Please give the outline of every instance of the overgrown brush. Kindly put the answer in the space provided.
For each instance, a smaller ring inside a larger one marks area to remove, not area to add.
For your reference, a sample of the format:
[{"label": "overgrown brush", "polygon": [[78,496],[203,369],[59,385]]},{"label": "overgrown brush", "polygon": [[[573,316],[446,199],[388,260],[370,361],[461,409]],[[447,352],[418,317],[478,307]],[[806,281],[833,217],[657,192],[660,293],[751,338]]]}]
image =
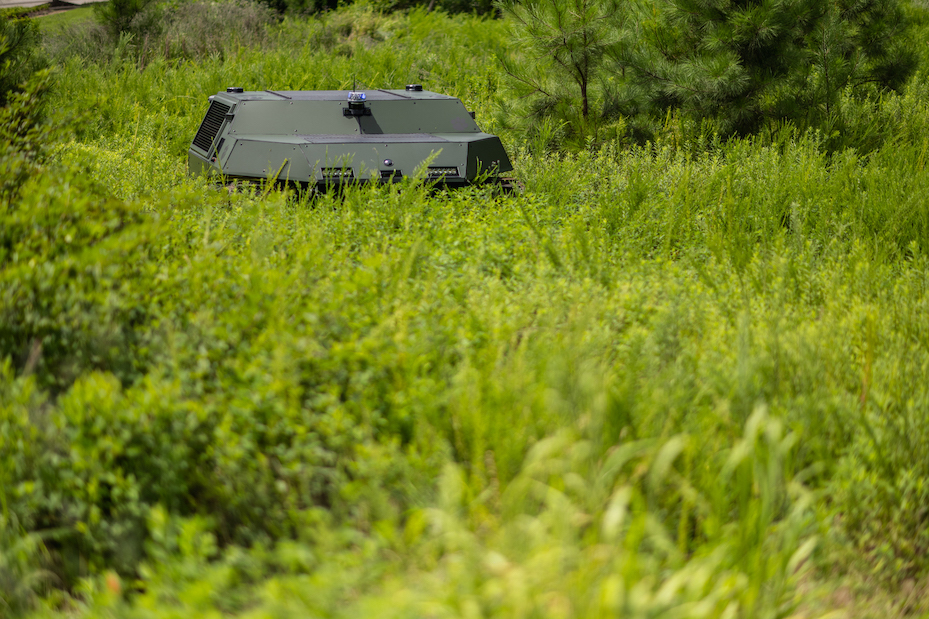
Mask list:
[{"label": "overgrown brush", "polygon": [[87,62],[105,64],[114,59],[132,60],[141,68],[156,59],[172,61],[196,60],[229,53],[243,45],[261,46],[267,37],[267,29],[274,19],[269,9],[260,3],[243,0],[192,0],[169,4],[148,2],[135,5],[121,13],[122,9],[110,8],[110,3],[101,4],[97,22],[86,21],[68,25],[50,34],[44,44],[50,56],[62,64],[75,57]]},{"label": "overgrown brush", "polygon": [[0,578],[34,578],[16,593],[19,612],[28,611],[47,582],[81,601],[66,611],[77,616],[273,615],[278,616],[785,616],[810,610],[820,582],[834,588],[833,570],[872,570],[877,584],[926,574],[923,498],[928,473],[917,458],[929,437],[924,422],[929,232],[921,81],[871,106],[882,119],[870,153],[834,149],[835,136],[785,127],[751,140],[688,140],[672,116],[657,144],[623,150],[610,143],[572,155],[538,154],[520,134],[504,133],[525,191],[504,197],[479,186],[452,193],[432,192],[413,180],[310,198],[271,191],[228,193],[185,178],[183,157],[210,94],[232,84],[254,89],[382,87],[414,82],[461,96],[485,127],[500,94],[498,70],[482,52],[506,45],[499,22],[416,11],[388,17],[356,8],[304,23],[286,19],[262,44],[190,63],[122,56],[91,65],[72,59],[62,66],[52,103],[57,110],[93,109],[95,113],[67,139],[55,137],[51,163],[34,164],[4,203],[0,269],[0,470],[5,538],[19,549]]},{"label": "overgrown brush", "polygon": [[12,95],[20,90],[23,85],[38,71],[46,67],[45,59],[40,54],[40,37],[37,23],[28,17],[0,14],[0,107],[7,106]]}]

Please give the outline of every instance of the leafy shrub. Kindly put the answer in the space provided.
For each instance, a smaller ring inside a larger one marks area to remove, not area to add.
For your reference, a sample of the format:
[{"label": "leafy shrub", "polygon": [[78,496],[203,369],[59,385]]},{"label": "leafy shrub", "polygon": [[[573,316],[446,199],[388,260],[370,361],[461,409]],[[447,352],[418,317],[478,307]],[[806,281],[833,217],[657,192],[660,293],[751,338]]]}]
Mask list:
[{"label": "leafy shrub", "polygon": [[4,609],[4,615],[16,616],[34,608],[40,595],[46,592],[49,576],[43,568],[44,548],[37,534],[24,531],[19,525],[15,515],[0,514],[0,608]]},{"label": "leafy shrub", "polygon": [[37,420],[34,414],[43,399],[31,379],[16,379],[8,360],[0,361],[0,489],[0,582],[0,606],[6,614],[18,615],[34,606],[38,595],[45,592],[52,579],[45,569],[46,553],[39,534],[35,532],[30,523],[26,523],[27,529],[17,516],[14,494],[24,489],[18,486],[18,480],[24,479],[26,472],[39,462],[41,446],[34,424]]},{"label": "leafy shrub", "polygon": [[100,63],[107,61],[114,56],[114,46],[105,28],[100,24],[91,20],[85,20],[67,24],[51,32],[47,33],[43,40],[43,48],[50,59],[57,65],[64,65],[70,60],[77,59]]},{"label": "leafy shrub", "polygon": [[[148,521],[151,510],[159,506],[173,517],[200,515],[209,521],[209,532],[224,545],[233,541],[248,544],[294,536],[315,507],[323,506],[360,527],[397,517],[392,499],[408,474],[399,453],[387,439],[380,447],[367,427],[311,400],[324,398],[307,394],[308,404],[290,394],[277,392],[275,385],[254,372],[249,376],[222,379],[229,393],[208,394],[176,381],[149,379],[126,391],[111,374],[90,374],[79,379],[48,409],[28,408],[25,425],[6,427],[6,441],[0,455],[6,474],[3,498],[11,513],[18,515],[28,531],[54,529],[57,533],[48,543],[60,581],[73,585],[83,575],[113,569],[130,576],[136,573],[152,534]],[[25,435],[31,441],[27,452],[20,448]]]},{"label": "leafy shrub", "polygon": [[27,17],[9,18],[5,15],[0,15],[0,107],[7,105],[11,96],[15,92],[37,71],[46,65],[39,54],[41,38],[37,23]]},{"label": "leafy shrub", "polygon": [[[169,3],[143,3],[128,21],[112,18],[124,29],[118,31],[109,20],[104,23],[82,22],[71,24],[48,36],[45,45],[49,55],[63,65],[74,56],[97,63],[107,63],[115,59],[131,59],[143,67],[156,59],[199,59],[222,54],[241,45],[257,46],[266,40],[267,28],[274,21],[272,12],[263,4],[246,0],[195,0]],[[108,3],[93,6],[107,7]]]},{"label": "leafy shrub", "polygon": [[[201,0],[193,2],[179,2],[166,14],[163,46],[166,58],[205,58],[242,45],[259,46],[267,39],[267,27],[273,22],[271,13],[260,3],[249,0]],[[153,53],[158,53],[160,41],[149,46]]]},{"label": "leafy shrub", "polygon": [[48,153],[62,134],[61,116],[54,123],[45,121],[44,93],[52,86],[48,72],[39,72],[23,93],[16,93],[7,107],[0,109],[0,164],[5,172],[0,191],[1,221],[0,246],[0,358],[9,358],[29,372],[39,371],[43,386],[57,388],[68,385],[77,375],[74,368],[87,362],[118,371],[126,381],[133,375],[125,348],[121,352],[118,342],[132,330],[114,324],[114,316],[139,315],[138,310],[113,306],[114,294],[127,289],[116,273],[129,263],[121,262],[142,240],[137,238],[121,247],[111,242],[124,229],[145,219],[122,204],[106,198],[80,174],[46,165]]},{"label": "leafy shrub", "polygon": [[21,187],[29,178],[40,172],[40,166],[44,161],[60,132],[56,127],[45,122],[45,98],[52,85],[51,75],[46,69],[35,74],[24,86],[24,91],[12,94],[6,106],[0,108],[0,206],[10,207],[18,198]]},{"label": "leafy shrub", "polygon": [[80,176],[66,171],[53,181],[46,177],[37,177],[24,184],[21,197],[3,212],[2,252],[3,256],[0,284],[0,357],[11,356],[20,368],[30,359],[46,387],[64,388],[88,367],[112,370],[128,381],[135,378],[140,358],[126,346],[138,337],[133,328],[143,322],[146,312],[137,295],[143,293],[128,285],[128,278],[140,275],[140,261],[155,231],[145,224],[146,217],[131,207],[96,193]]},{"label": "leafy shrub", "polygon": [[161,15],[155,0],[107,0],[107,2],[95,4],[93,8],[96,19],[103,28],[111,41],[115,43],[123,36],[129,35],[138,40],[159,34],[161,26]]}]

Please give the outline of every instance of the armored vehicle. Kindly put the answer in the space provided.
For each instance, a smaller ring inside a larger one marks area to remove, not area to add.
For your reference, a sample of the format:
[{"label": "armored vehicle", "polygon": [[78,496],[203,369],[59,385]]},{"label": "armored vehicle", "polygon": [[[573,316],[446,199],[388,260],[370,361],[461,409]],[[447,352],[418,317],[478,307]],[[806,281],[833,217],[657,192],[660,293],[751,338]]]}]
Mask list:
[{"label": "armored vehicle", "polygon": [[188,168],[191,175],[214,175],[229,180],[266,180],[295,183],[320,189],[352,182],[396,182],[405,175],[419,174],[447,186],[460,186],[482,181],[498,182],[498,174],[513,169],[499,138],[481,131],[473,116],[457,98],[423,90],[420,85],[409,85],[402,90],[334,91],[246,91],[233,87],[210,97],[209,107],[188,151]]}]

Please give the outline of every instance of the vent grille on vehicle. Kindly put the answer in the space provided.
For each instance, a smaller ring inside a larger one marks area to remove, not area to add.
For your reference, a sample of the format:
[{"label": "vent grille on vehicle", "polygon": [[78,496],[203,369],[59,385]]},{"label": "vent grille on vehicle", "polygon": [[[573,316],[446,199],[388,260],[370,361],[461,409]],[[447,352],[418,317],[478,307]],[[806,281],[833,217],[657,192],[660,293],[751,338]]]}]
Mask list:
[{"label": "vent grille on vehicle", "polygon": [[349,167],[347,168],[321,168],[321,174],[325,180],[350,180],[354,178],[353,169]]},{"label": "vent grille on vehicle", "polygon": [[206,152],[208,152],[222,124],[224,119],[230,108],[230,106],[217,101],[213,101],[193,141],[193,145]]},{"label": "vent grille on vehicle", "polygon": [[457,167],[445,166],[429,166],[427,174],[429,178],[455,177],[459,176],[458,169]]}]

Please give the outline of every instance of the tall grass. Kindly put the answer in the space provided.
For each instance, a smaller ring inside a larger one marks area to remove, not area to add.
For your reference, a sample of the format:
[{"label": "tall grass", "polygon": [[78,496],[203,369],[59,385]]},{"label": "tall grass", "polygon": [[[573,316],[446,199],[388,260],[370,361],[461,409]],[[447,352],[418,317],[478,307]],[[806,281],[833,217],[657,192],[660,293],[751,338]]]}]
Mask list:
[{"label": "tall grass", "polygon": [[[488,52],[506,45],[499,22],[422,12],[384,16],[358,6],[305,22],[285,20],[256,47],[237,44],[196,63],[121,55],[93,62],[74,58],[62,65],[54,107],[67,113],[95,110],[54,153],[66,184],[36,177],[24,192],[0,285],[5,365],[0,405],[1,498],[29,532],[59,527],[47,544],[52,570],[83,604],[69,612],[83,616],[168,616],[219,613],[254,616],[783,617],[815,608],[811,583],[847,569],[871,571],[887,585],[925,573],[925,427],[929,216],[922,80],[878,105],[890,136],[869,150],[835,150],[829,136],[781,134],[687,149],[670,137],[647,147],[624,149],[611,145],[573,155],[539,154],[516,135],[503,133],[525,191],[504,197],[482,187],[438,194],[413,181],[314,198],[262,191],[229,194],[185,177],[183,156],[211,94],[232,84],[252,89],[391,87],[410,82],[460,96],[489,131],[502,79]],[[20,402],[13,391],[40,391],[47,397]]]}]

